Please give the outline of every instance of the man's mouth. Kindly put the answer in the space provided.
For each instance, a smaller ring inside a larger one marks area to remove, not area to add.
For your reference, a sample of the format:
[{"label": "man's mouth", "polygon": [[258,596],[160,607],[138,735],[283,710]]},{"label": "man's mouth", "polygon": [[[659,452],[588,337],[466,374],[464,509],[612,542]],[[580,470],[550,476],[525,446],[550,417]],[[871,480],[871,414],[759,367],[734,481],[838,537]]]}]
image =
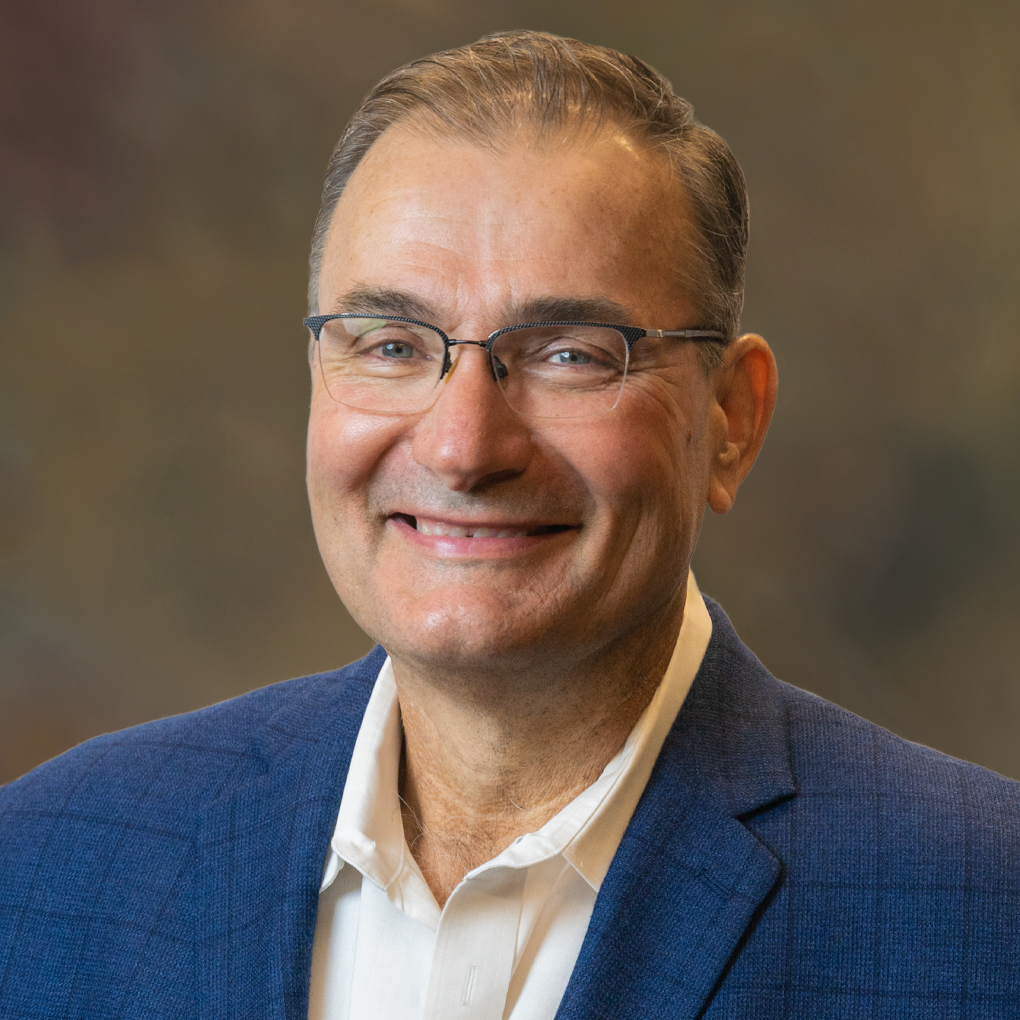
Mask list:
[{"label": "man's mouth", "polygon": [[505,523],[484,525],[460,524],[402,513],[396,513],[391,516],[401,520],[421,534],[459,538],[522,538],[555,533],[570,529],[570,525],[510,525]]}]

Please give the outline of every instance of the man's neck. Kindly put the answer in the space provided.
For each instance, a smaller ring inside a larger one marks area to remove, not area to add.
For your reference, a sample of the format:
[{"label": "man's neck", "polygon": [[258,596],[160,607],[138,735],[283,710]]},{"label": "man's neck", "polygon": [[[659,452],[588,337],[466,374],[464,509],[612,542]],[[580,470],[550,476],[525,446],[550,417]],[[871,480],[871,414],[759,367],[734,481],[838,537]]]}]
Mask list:
[{"label": "man's neck", "polygon": [[467,699],[455,692],[460,684],[437,683],[394,661],[404,738],[399,776],[404,829],[410,850],[441,907],[465,874],[496,856],[519,836],[538,829],[595,780],[622,747],[665,673],[679,632],[684,608],[674,612],[590,661],[549,678],[517,697]]}]

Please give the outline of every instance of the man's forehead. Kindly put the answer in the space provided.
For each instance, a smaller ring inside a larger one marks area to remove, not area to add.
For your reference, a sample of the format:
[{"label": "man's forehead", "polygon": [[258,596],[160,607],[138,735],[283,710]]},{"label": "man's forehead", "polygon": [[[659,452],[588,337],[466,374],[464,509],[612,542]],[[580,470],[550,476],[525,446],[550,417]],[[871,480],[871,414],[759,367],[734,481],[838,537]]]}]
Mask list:
[{"label": "man's forehead", "polygon": [[[494,329],[501,325],[546,321],[572,321],[601,322],[609,324],[628,324],[633,314],[633,310],[611,299],[595,295],[552,295],[548,296],[533,296],[523,300],[506,302],[498,311],[499,322],[492,325]],[[356,286],[338,297],[327,313],[355,312],[369,314],[384,314],[442,325],[451,310],[443,307],[433,299],[408,291],[363,284]]]},{"label": "man's forehead", "polygon": [[[358,168],[336,207],[324,247],[319,282],[319,311],[381,313],[426,321],[445,329],[490,329],[524,322],[558,320],[630,324],[636,312],[678,302],[675,258],[683,211],[664,188],[661,164],[650,175],[626,148],[566,147],[556,158],[519,146],[497,154],[471,144],[458,151],[446,151],[440,143],[395,132]],[[655,316],[671,326],[683,310],[662,306]],[[403,151],[400,141],[415,147]]]},{"label": "man's forehead", "polygon": [[[495,134],[491,139],[472,138],[450,131],[431,131],[415,125],[413,121],[400,121],[383,132],[366,152],[337,201],[336,211],[346,210],[343,218],[375,216],[386,204],[412,202],[447,210],[448,200],[481,183],[488,191],[516,193],[537,189],[562,205],[596,196],[600,211],[625,210],[628,218],[654,204],[648,214],[654,222],[662,224],[666,215],[684,217],[687,201],[671,160],[660,150],[636,142],[622,129],[609,125],[579,132],[570,130],[553,138],[523,129],[516,135]],[[549,205],[545,214],[555,216],[557,205]]]}]

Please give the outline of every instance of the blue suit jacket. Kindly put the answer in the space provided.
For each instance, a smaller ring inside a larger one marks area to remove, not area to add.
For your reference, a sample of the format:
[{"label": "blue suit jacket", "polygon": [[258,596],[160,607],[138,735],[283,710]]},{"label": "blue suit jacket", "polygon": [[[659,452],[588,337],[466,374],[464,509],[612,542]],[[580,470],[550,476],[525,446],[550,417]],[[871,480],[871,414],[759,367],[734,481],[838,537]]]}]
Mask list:
[{"label": "blue suit jacket", "polygon": [[[1020,1009],[1020,785],[911,743],[773,678],[739,641],[719,608],[709,602],[715,628],[703,665],[664,747],[597,900],[587,936],[557,1016],[567,1018],[805,1018],[1019,1018]],[[319,881],[358,727],[384,653],[378,649],[345,670],[284,683],[202,711],[92,740],[0,790],[0,1018],[244,1019],[305,1018]]]}]

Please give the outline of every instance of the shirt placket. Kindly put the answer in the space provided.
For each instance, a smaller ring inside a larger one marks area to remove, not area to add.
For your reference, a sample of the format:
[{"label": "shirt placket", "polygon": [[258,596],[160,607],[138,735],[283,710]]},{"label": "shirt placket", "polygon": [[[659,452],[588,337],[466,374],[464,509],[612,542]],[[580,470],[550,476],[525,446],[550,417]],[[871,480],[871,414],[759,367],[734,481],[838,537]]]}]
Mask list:
[{"label": "shirt placket", "polygon": [[424,1020],[498,1020],[502,1017],[514,966],[526,874],[524,869],[492,868],[469,876],[453,893],[445,906],[436,935],[424,1013]]}]

